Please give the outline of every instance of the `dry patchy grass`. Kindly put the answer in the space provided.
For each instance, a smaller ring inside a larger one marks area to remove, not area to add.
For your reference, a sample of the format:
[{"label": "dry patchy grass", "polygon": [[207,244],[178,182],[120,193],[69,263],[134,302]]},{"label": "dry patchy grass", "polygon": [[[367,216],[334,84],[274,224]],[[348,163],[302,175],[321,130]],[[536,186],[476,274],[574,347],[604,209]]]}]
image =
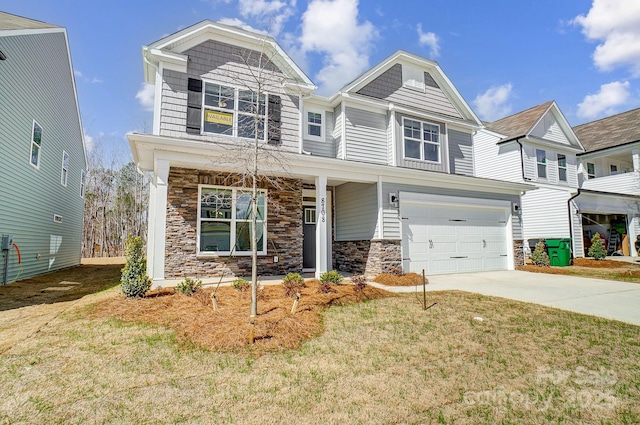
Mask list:
[{"label": "dry patchy grass", "polygon": [[298,348],[256,357],[229,352],[214,353],[179,341],[179,333],[164,326],[131,323],[112,318],[86,318],[86,310],[78,310],[53,322],[35,336],[5,352],[0,362],[0,382],[4,395],[0,402],[0,423],[88,423],[132,424],[161,423],[219,423],[268,424],[295,423],[457,424],[500,423],[506,424],[573,423],[587,424],[640,422],[639,327],[529,304],[458,292],[437,292],[430,295],[439,304],[425,312],[413,296],[399,296],[330,308],[323,313],[325,332]]}]

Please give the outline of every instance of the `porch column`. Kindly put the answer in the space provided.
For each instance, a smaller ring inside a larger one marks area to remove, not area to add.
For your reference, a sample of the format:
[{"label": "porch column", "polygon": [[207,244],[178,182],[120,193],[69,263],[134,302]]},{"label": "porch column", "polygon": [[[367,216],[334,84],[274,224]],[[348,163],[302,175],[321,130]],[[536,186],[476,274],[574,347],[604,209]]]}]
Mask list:
[{"label": "porch column", "polygon": [[327,255],[327,227],[328,215],[330,214],[327,203],[327,194],[326,190],[327,180],[326,176],[319,176],[315,178],[316,194],[316,208],[317,214],[316,223],[316,266],[315,277],[319,278],[321,274],[327,271],[327,266],[328,262]]},{"label": "porch column", "polygon": [[635,172],[639,172],[640,170],[640,149],[636,148],[632,150],[633,166],[633,171]]},{"label": "porch column", "polygon": [[154,250],[155,236],[154,232],[155,228],[155,219],[156,215],[155,211],[156,185],[155,173],[149,181],[148,213],[147,233],[146,266],[148,276],[153,279],[154,277],[153,271],[154,257]]},{"label": "porch column", "polygon": [[149,206],[154,209],[153,240],[153,246],[152,265],[150,275],[153,276],[153,288],[161,287],[164,283],[165,243],[166,245],[166,213],[168,186],[169,162],[165,160],[157,160],[154,174],[155,192],[153,205]]}]

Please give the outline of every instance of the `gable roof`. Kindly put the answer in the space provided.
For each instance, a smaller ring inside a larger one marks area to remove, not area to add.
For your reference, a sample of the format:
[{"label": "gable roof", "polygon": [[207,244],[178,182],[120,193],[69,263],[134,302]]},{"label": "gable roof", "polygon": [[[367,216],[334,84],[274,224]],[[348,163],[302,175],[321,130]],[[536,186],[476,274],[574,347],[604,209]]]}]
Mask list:
[{"label": "gable roof", "polygon": [[5,30],[14,30],[33,29],[56,28],[60,28],[58,26],[43,22],[15,15],[0,11],[0,31]]},{"label": "gable roof", "polygon": [[332,100],[344,93],[356,93],[368,84],[397,64],[410,64],[421,68],[428,72],[462,116],[481,127],[482,123],[440,67],[437,62],[422,57],[402,50],[398,50],[388,57],[372,68],[366,71],[345,86],[330,98]]},{"label": "gable roof", "polygon": [[182,53],[209,40],[217,40],[236,46],[254,50],[263,48],[269,55],[271,61],[289,78],[288,84],[298,85],[309,91],[314,90],[316,87],[306,74],[298,67],[273,38],[267,35],[248,31],[240,28],[209,20],[205,20],[161,39],[143,48],[145,80],[150,83],[155,83],[155,67],[160,61],[166,66],[173,67],[177,70],[186,71],[188,57]]},{"label": "gable roof", "polygon": [[584,146],[587,152],[591,152],[632,143],[640,141],[640,108],[629,111],[574,127],[574,131]]},{"label": "gable roof", "polygon": [[505,141],[514,139],[524,137],[534,128],[536,123],[540,120],[549,109],[554,102],[550,101],[543,104],[535,106],[526,110],[487,124],[487,128],[490,130],[503,135]]}]

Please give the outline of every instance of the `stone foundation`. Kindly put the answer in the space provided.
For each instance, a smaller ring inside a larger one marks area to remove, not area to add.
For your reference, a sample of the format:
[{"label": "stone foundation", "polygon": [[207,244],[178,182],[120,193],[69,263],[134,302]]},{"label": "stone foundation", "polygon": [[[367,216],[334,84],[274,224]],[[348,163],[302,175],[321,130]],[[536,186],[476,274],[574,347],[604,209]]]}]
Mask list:
[{"label": "stone foundation", "polygon": [[525,265],[524,242],[523,240],[513,240],[514,263],[514,265],[517,269],[517,267]]},{"label": "stone foundation", "polygon": [[[204,278],[225,275],[243,276],[248,277],[251,273],[251,255],[202,257],[196,256],[198,192],[198,184],[243,187],[238,176],[208,171],[178,168],[172,168],[169,173],[166,234],[165,267],[165,279]],[[258,256],[258,275],[281,275],[290,272],[302,272],[303,241],[302,218],[302,181],[291,179],[281,179],[278,189],[263,181],[258,187],[268,190],[267,225],[267,255]],[[276,254],[280,260],[276,264],[273,260]]]},{"label": "stone foundation", "polygon": [[401,250],[401,244],[399,240],[362,240],[360,241],[337,241],[333,242],[333,251],[335,266],[336,270],[352,273],[364,274],[367,279],[371,279],[381,273],[385,272],[389,272],[395,269],[401,269],[402,265]]}]

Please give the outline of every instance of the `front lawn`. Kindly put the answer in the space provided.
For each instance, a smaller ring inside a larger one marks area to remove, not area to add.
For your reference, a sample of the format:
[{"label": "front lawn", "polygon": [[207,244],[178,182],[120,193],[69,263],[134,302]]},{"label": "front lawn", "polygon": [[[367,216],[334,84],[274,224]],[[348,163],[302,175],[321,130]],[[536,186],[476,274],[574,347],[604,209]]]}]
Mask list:
[{"label": "front lawn", "polygon": [[36,334],[5,352],[0,362],[0,386],[4,389],[0,405],[0,423],[30,423],[39,424],[98,423],[121,424],[166,423],[276,424],[289,423],[322,424],[336,423],[415,424],[437,424],[640,423],[640,340],[637,326],[513,301],[459,292],[430,292],[428,301],[437,305],[423,312],[421,299],[407,295],[330,308],[323,313],[325,332],[296,349],[254,356],[249,350],[238,352],[211,352],[178,337],[178,333],[165,327],[110,318],[88,318],[89,309],[77,309],[57,319]]}]

